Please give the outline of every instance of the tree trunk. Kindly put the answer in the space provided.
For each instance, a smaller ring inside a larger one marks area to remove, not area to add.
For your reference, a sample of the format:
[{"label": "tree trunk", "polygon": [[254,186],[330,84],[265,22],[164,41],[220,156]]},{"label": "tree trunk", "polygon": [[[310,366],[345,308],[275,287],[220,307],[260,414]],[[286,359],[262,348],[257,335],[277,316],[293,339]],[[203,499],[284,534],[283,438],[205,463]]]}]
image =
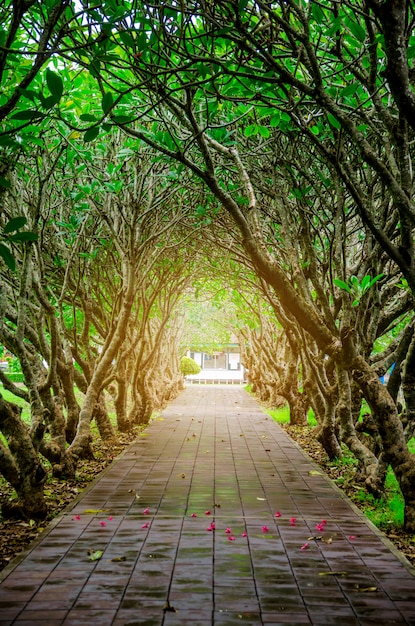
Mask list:
[{"label": "tree trunk", "polygon": [[88,387],[80,414],[76,436],[69,449],[69,453],[76,458],[91,454],[91,440],[90,425],[96,403],[101,390],[101,386],[105,379],[120,348],[124,341],[129,320],[134,296],[134,270],[129,266],[126,270],[128,286],[126,284],[126,290],[117,321],[115,330],[104,347],[99,359],[97,361],[90,381]]},{"label": "tree trunk", "polygon": [[415,335],[413,335],[411,343],[404,364],[402,375],[402,388],[405,400],[405,414],[404,418],[405,422],[405,437],[407,441],[415,433]]},{"label": "tree trunk", "polygon": [[58,361],[57,368],[58,373],[65,399],[66,410],[67,414],[66,419],[66,440],[68,444],[71,444],[75,437],[79,418],[80,408],[74,392],[74,379],[71,365],[64,364]]},{"label": "tree trunk", "polygon": [[337,406],[337,413],[339,418],[341,431],[341,441],[344,442],[359,461],[364,470],[365,484],[368,491],[378,498],[383,494],[385,476],[378,472],[378,460],[374,453],[361,442],[356,433],[351,410],[352,405],[350,381],[348,373],[337,367],[339,391],[339,398]]},{"label": "tree trunk", "polygon": [[368,402],[374,416],[383,442],[385,461],[391,465],[397,479],[403,495],[405,503],[404,516],[405,514],[404,524],[405,530],[410,533],[415,533],[415,456],[409,452],[405,438],[402,424],[399,417],[395,403],[385,387],[380,381],[376,374],[361,356],[356,355],[354,359],[349,361],[349,367],[352,375],[361,388],[364,396]]},{"label": "tree trunk", "polygon": [[328,391],[327,395],[325,398],[325,408],[323,421],[320,427],[317,435],[317,439],[322,445],[330,460],[333,460],[342,456],[341,446],[336,435],[336,406],[333,391]]},{"label": "tree trunk", "polygon": [[127,412],[127,383],[124,376],[122,374],[122,369],[116,377],[117,383],[117,389],[116,396],[114,401],[115,411],[116,411],[117,427],[118,431],[124,433],[129,432],[131,427],[128,419]]},{"label": "tree trunk", "polygon": [[109,418],[104,396],[102,391],[99,396],[95,405],[92,418],[95,419],[100,435],[101,439],[104,441],[116,440],[116,435]]},{"label": "tree trunk", "polygon": [[39,460],[38,455],[27,430],[20,417],[21,410],[18,406],[5,401],[0,395],[0,429],[8,443],[8,448],[0,442],[0,471],[15,490],[18,496],[18,502],[10,506],[3,506],[3,512],[5,516],[22,516],[28,519],[43,519],[47,513],[47,507],[43,493],[43,486],[47,475]]}]

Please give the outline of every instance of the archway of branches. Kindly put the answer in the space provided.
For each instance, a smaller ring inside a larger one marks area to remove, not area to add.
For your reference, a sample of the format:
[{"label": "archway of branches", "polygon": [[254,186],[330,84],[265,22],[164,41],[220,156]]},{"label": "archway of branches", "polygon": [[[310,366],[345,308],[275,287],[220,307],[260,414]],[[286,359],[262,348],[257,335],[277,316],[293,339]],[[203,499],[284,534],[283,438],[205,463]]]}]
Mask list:
[{"label": "archway of branches", "polygon": [[[205,301],[224,329],[238,336],[251,383],[263,402],[287,401],[293,423],[305,424],[310,407],[318,420],[317,435],[331,459],[341,455],[343,444],[355,453],[365,486],[376,496],[382,492],[386,468],[391,464],[405,497],[405,527],[415,530],[415,462],[406,445],[414,430],[414,373],[413,292],[414,287],[412,175],[413,119],[407,73],[398,71],[403,57],[411,64],[410,34],[399,37],[398,30],[411,22],[411,6],[401,6],[402,20],[377,3],[362,2],[356,15],[346,3],[288,3],[220,2],[202,7],[108,1],[92,9],[50,2],[39,12],[7,2],[2,10],[7,43],[0,55],[1,77],[7,86],[0,104],[1,297],[0,342],[22,375],[23,386],[0,370],[3,387],[30,405],[30,423],[25,424],[14,404],[0,399],[0,470],[17,492],[19,512],[32,517],[45,515],[43,492],[46,473],[72,477],[80,458],[91,454],[91,424],[94,419],[103,438],[111,441],[118,432],[149,421],[152,412],[180,392],[183,381],[178,362],[189,346],[191,321],[201,315]],[[115,424],[109,419],[108,404],[114,405]],[[365,411],[369,416],[367,427],[359,425]],[[33,61],[16,64],[16,54]],[[372,432],[373,438],[359,436],[361,429]],[[395,18],[395,30],[383,26]]]}]

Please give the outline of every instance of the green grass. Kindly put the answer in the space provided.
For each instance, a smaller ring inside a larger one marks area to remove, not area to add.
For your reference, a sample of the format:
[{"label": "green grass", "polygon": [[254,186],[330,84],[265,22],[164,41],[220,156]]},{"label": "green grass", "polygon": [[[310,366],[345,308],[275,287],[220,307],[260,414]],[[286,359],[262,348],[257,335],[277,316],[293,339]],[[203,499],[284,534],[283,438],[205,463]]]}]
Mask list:
[{"label": "green grass", "polygon": [[[265,412],[271,416],[277,423],[284,424],[290,424],[290,410],[288,404],[282,407],[274,409],[265,409]],[[313,427],[317,425],[317,422],[314,416],[314,413],[312,409],[309,409],[307,418],[308,422],[308,426]]]},{"label": "green grass", "polygon": [[[326,466],[338,469],[342,473],[333,481],[346,490],[349,496],[375,525],[384,531],[393,528],[402,528],[404,520],[404,500],[397,480],[391,467],[389,467],[385,483],[385,496],[377,499],[363,488],[355,489],[355,472],[358,462],[356,458],[344,444],[342,458],[328,462]],[[279,424],[289,424],[289,406],[265,411]],[[310,409],[308,416],[308,423],[311,428],[317,424],[313,413]],[[415,454],[415,437],[408,442],[409,451]]]},{"label": "green grass", "polygon": [[30,408],[29,404],[22,399],[12,394],[12,393],[5,389],[0,385],[0,394],[6,401],[11,402],[21,407],[22,407],[22,418],[24,422],[30,423]]}]

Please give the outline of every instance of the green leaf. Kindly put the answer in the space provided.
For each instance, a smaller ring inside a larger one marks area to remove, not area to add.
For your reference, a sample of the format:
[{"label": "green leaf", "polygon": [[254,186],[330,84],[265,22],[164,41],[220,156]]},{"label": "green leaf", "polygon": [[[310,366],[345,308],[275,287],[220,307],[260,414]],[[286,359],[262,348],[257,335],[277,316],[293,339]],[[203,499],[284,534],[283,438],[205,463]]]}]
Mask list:
[{"label": "green leaf", "polygon": [[45,98],[40,93],[40,97],[42,108],[47,109],[47,110],[52,108],[58,103],[60,99],[53,95],[49,96]]},{"label": "green leaf", "polygon": [[368,290],[371,287],[378,281],[382,278],[384,277],[384,273],[381,273],[373,278],[368,285]]},{"label": "green leaf", "polygon": [[100,131],[99,127],[94,127],[92,128],[87,130],[84,135],[84,141],[87,142],[94,140],[98,135]]},{"label": "green leaf", "polygon": [[11,186],[10,181],[4,177],[2,176],[0,176],[0,187],[6,188],[10,188]]},{"label": "green leaf", "polygon": [[365,275],[362,280],[361,283],[361,288],[364,292],[367,289],[371,280],[371,279],[370,275]]},{"label": "green leaf", "polygon": [[41,119],[45,118],[47,116],[43,113],[38,111],[29,110],[25,110],[27,111],[22,111],[14,114],[11,118],[12,119],[26,121],[32,120]]},{"label": "green leaf", "polygon": [[26,225],[27,221],[27,220],[24,216],[20,216],[11,219],[8,221],[3,230],[4,235],[5,234],[17,231],[21,228]]},{"label": "green leaf", "polygon": [[348,292],[349,293],[351,293],[351,290],[348,284],[345,282],[339,279],[335,278],[333,281],[334,284],[341,289],[342,289]]},{"label": "green leaf", "polygon": [[281,117],[281,113],[278,111],[271,117],[270,122],[270,126],[272,127],[276,127],[279,125]]},{"label": "green leaf", "polygon": [[355,94],[359,87],[359,83],[352,83],[344,87],[341,91],[341,96],[344,97]]},{"label": "green leaf", "polygon": [[94,115],[88,114],[81,114],[80,116],[80,120],[88,122],[94,122],[94,123],[99,121],[99,118],[95,117]]},{"label": "green leaf", "polygon": [[25,232],[20,232],[10,236],[9,239],[10,241],[17,242],[34,241],[38,240],[38,236],[37,234],[30,231],[23,231]]},{"label": "green leaf", "polygon": [[332,114],[328,113],[327,112],[327,117],[330,124],[335,128],[339,130],[341,128],[341,124],[340,123]]},{"label": "green leaf", "polygon": [[270,136],[270,131],[267,127],[263,126],[258,126],[258,130],[260,135],[264,138],[269,138]]},{"label": "green leaf", "polygon": [[319,126],[317,125],[312,125],[310,129],[313,134],[315,135],[319,135],[320,131]]},{"label": "green leaf", "polygon": [[311,9],[313,17],[318,24],[322,24],[324,20],[324,14],[320,7],[316,3],[312,3],[312,5]]},{"label": "green leaf", "polygon": [[113,96],[111,92],[106,92],[108,93],[105,93],[102,99],[101,105],[104,113],[107,114],[110,109],[112,108],[113,104]]},{"label": "green leaf", "polygon": [[347,26],[351,32],[359,41],[363,43],[365,40],[366,36],[366,32],[364,28],[357,22],[354,21],[350,19],[346,19],[348,20],[345,20]]},{"label": "green leaf", "polygon": [[52,95],[59,101],[63,94],[63,83],[61,78],[59,75],[48,68],[46,71],[46,81],[49,89]]},{"label": "green leaf", "polygon": [[254,125],[247,126],[244,130],[244,135],[245,137],[249,137],[256,134],[258,131],[258,127],[255,123]]},{"label": "green leaf", "polygon": [[91,551],[89,554],[89,560],[91,561],[95,561],[100,560],[103,554],[103,551],[101,550],[94,550],[96,551]]},{"label": "green leaf", "polygon": [[134,121],[135,118],[133,116],[123,115],[113,115],[111,119],[117,124],[126,124],[131,122]]},{"label": "green leaf", "polygon": [[16,265],[15,260],[9,249],[4,245],[0,242],[0,257],[2,257],[5,263],[10,270],[15,271]]}]

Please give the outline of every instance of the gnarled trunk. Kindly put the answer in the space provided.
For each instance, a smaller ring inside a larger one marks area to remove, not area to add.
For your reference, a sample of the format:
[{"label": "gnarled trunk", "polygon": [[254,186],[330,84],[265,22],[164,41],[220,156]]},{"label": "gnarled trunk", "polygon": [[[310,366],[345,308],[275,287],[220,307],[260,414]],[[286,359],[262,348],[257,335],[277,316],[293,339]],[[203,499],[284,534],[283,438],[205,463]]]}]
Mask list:
[{"label": "gnarled trunk", "polygon": [[0,442],[0,471],[15,490],[18,496],[18,502],[10,506],[3,506],[3,515],[8,516],[22,516],[28,519],[43,519],[47,513],[47,506],[44,498],[43,487],[46,477],[46,472],[42,466],[27,429],[21,420],[19,407],[6,401],[0,395],[0,429],[8,443],[8,448]]}]

